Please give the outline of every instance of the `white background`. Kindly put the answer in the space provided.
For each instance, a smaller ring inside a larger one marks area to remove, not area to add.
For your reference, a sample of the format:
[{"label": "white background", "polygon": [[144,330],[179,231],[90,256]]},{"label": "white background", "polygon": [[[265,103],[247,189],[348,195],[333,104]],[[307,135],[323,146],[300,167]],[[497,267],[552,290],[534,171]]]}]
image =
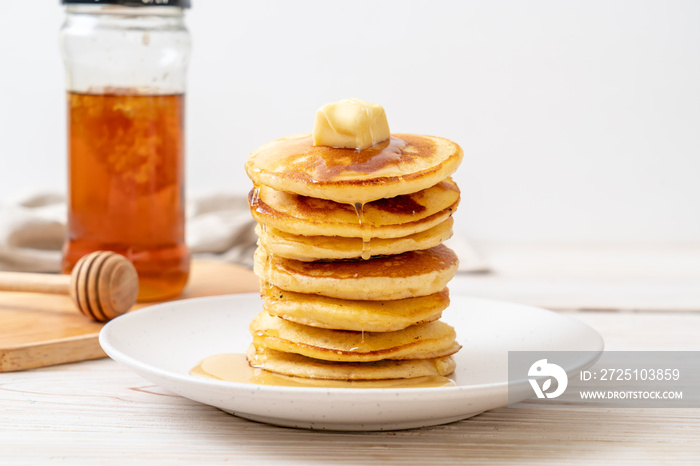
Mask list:
[{"label": "white background", "polygon": [[[692,241],[700,239],[700,1],[521,1],[259,0],[255,1],[195,0],[186,18],[195,44],[189,75],[187,180],[188,194],[216,191],[246,192],[251,185],[242,168],[245,157],[255,147],[271,139],[311,129],[315,110],[326,102],[354,96],[384,105],[392,131],[434,134],[456,140],[465,150],[465,160],[456,177],[462,191],[462,204],[456,217],[459,230],[473,240],[632,242]],[[0,202],[10,202],[37,189],[66,190],[64,74],[57,39],[64,12],[58,0],[0,0]]]}]

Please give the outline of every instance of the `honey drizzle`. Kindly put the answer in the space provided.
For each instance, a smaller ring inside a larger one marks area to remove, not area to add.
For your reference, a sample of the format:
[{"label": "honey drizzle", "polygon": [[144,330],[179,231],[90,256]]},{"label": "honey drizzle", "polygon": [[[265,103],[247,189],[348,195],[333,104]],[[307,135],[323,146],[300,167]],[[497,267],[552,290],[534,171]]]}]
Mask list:
[{"label": "honey drizzle", "polygon": [[371,258],[371,248],[370,244],[371,236],[371,225],[365,222],[364,211],[364,203],[358,203],[360,202],[354,204],[355,213],[356,213],[359,225],[360,225],[362,241],[362,246],[361,259],[367,260]]},{"label": "honey drizzle", "polygon": [[256,185],[253,189],[252,194],[249,201],[249,204],[252,209],[257,209],[259,205],[260,197],[260,187]]},{"label": "honey drizzle", "polygon": [[268,289],[272,289],[274,287],[274,283],[272,277],[272,269],[273,253],[267,250],[266,258],[266,262],[265,266],[266,270],[265,275]]},{"label": "honey drizzle", "polygon": [[[265,263],[264,267],[266,280],[268,288],[272,288],[274,284],[272,280],[272,269],[273,253],[265,249],[266,253]],[[254,185],[253,190],[249,193],[248,200],[250,208],[257,211],[260,209],[260,186]],[[264,234],[267,230],[267,224],[263,222],[259,224]]]}]

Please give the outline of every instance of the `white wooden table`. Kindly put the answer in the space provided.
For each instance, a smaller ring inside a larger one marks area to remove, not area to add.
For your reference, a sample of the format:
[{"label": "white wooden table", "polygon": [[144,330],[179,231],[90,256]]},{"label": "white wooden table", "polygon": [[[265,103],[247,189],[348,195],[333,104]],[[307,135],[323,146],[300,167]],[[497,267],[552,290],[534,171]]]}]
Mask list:
[{"label": "white wooden table", "polygon": [[[0,465],[43,464],[177,464],[398,464],[407,465],[508,463],[525,464],[700,464],[700,409],[588,409],[577,406],[543,409],[525,404],[523,408],[500,408],[454,424],[399,432],[352,433],[318,432],[274,427],[243,420],[170,393],[150,383],[109,359],[103,359],[19,372],[0,373]],[[454,292],[545,305],[589,324],[603,335],[608,350],[700,350],[700,247],[689,245],[655,250],[564,248],[496,248],[487,244],[484,248],[493,273],[458,276],[450,287]]]}]

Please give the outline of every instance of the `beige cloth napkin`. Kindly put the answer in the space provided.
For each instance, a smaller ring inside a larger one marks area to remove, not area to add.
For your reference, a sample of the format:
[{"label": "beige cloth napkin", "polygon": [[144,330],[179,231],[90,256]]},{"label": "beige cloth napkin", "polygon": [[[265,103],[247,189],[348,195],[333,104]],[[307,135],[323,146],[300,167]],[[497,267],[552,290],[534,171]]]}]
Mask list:
[{"label": "beige cloth napkin", "polygon": [[[47,192],[28,196],[16,202],[0,202],[0,270],[7,270],[31,272],[56,272],[60,271],[61,249],[66,231],[66,207],[64,194]],[[257,238],[254,232],[254,221],[251,216],[245,196],[228,193],[215,193],[211,194],[190,196],[186,208],[186,240],[194,259],[217,260],[252,267],[252,260]],[[460,272],[482,272],[486,270],[486,264],[466,240],[456,235],[446,243],[460,256]]]},{"label": "beige cloth napkin", "polygon": [[39,193],[12,203],[0,202],[0,270],[26,271],[33,272],[59,272],[61,256],[60,250],[65,236],[65,226],[66,208],[63,195],[56,193]]}]

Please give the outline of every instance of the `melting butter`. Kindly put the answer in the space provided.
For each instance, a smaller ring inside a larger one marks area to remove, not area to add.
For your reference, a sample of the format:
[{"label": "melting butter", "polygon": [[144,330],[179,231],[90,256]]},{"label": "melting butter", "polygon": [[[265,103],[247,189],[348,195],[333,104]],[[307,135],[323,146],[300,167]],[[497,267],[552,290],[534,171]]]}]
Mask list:
[{"label": "melting butter", "polygon": [[313,142],[315,146],[324,146],[362,150],[371,147],[379,142],[389,139],[390,133],[385,111],[380,105],[357,99],[346,99],[340,101],[327,104],[317,111],[313,131]]},{"label": "melting butter", "polygon": [[457,385],[450,378],[439,376],[430,376],[407,379],[399,379],[368,381],[346,381],[310,379],[280,375],[257,368],[249,367],[245,354],[231,353],[223,353],[210,356],[204,359],[189,372],[192,375],[230,382],[249,383],[260,385],[301,387],[340,388],[386,388],[390,389],[411,388],[425,388],[451,386]]}]

